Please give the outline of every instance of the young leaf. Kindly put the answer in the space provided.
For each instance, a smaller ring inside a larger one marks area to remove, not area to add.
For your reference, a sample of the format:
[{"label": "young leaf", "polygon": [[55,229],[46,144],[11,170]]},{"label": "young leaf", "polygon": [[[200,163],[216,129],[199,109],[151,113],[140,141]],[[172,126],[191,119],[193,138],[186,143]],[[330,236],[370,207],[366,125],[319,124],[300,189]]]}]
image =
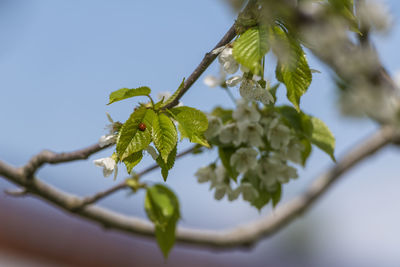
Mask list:
[{"label": "young leaf", "polygon": [[276,107],[276,110],[282,115],[298,134],[305,137],[302,142],[305,147],[305,149],[302,154],[303,161],[303,165],[305,165],[306,160],[311,152],[310,142],[318,147],[325,152],[335,161],[334,154],[335,143],[335,139],[333,135],[327,126],[319,119],[306,114],[302,112],[296,112],[294,108],[288,106]]},{"label": "young leaf", "polygon": [[313,117],[311,117],[312,128],[312,132],[310,140],[311,142],[325,152],[331,157],[334,162],[335,160],[334,153],[335,143],[335,139],[332,133],[329,129],[324,122],[317,118]]},{"label": "young leaf", "polygon": [[277,80],[285,84],[287,91],[287,97],[293,104],[297,111],[300,111],[300,98],[307,90],[311,83],[312,77],[311,71],[304,52],[299,42],[279,27],[275,26],[273,29],[274,35],[273,39],[274,41],[274,52],[278,58],[278,63],[275,71]]},{"label": "young leaf", "polygon": [[142,160],[143,156],[143,151],[141,150],[139,151],[134,153],[125,158],[123,161],[126,166],[127,170],[128,173],[130,174],[133,168]]},{"label": "young leaf", "polygon": [[145,96],[150,94],[151,93],[151,89],[149,87],[143,86],[145,87],[141,87],[133,89],[123,88],[118,90],[111,93],[109,97],[109,103],[106,105],[110,105],[112,103],[123,100],[129,98],[137,96]]},{"label": "young leaf", "polygon": [[258,197],[252,200],[250,204],[256,208],[257,208],[260,213],[262,209],[262,208],[268,204],[271,199],[271,194],[267,191],[264,189],[258,189],[258,193],[259,193]]},{"label": "young leaf", "polygon": [[161,108],[162,108],[173,102],[182,90],[183,90],[185,82],[185,78],[183,78],[183,79],[177,90],[176,90],[172,96],[167,99],[162,103]]},{"label": "young leaf", "polygon": [[233,44],[233,55],[236,61],[246,67],[250,69],[253,74],[260,75],[262,71],[261,60],[268,51],[270,47],[269,48],[268,35],[268,29],[263,26],[257,26],[249,29],[242,34],[240,36]]},{"label": "young leaf", "polygon": [[153,128],[152,135],[153,141],[161,156],[165,163],[167,162],[168,156],[175,147],[177,143],[177,132],[174,124],[170,118],[163,113],[159,113],[161,114],[156,115],[153,122]]},{"label": "young leaf", "polygon": [[271,194],[272,201],[273,207],[277,207],[276,206],[279,202],[281,200],[282,188],[281,184],[279,183],[278,182],[278,186],[277,190],[272,193]]},{"label": "young leaf", "polygon": [[194,143],[198,143],[207,147],[209,147],[207,140],[203,137],[204,132],[208,129],[208,119],[204,113],[194,108],[183,106],[181,107],[174,108],[169,111],[173,114],[174,119],[179,123],[178,128],[181,134],[181,138],[189,138],[190,141]]},{"label": "young leaf", "polygon": [[175,146],[175,147],[171,152],[168,157],[166,164],[163,159],[159,156],[156,161],[159,166],[160,166],[162,175],[165,182],[166,182],[168,175],[169,171],[174,165],[176,157],[177,151],[177,146]]},{"label": "young leaf", "polygon": [[165,186],[160,184],[157,184],[153,186],[148,188],[146,193],[145,202],[145,210],[148,217],[155,225],[156,235],[157,241],[163,253],[165,258],[167,257],[169,252],[173,246],[175,241],[175,231],[177,222],[180,217],[179,202],[175,195],[170,189]]},{"label": "young leaf", "polygon": [[[139,151],[145,149],[149,145],[151,141],[152,123],[156,115],[152,109],[148,109],[144,107],[140,107],[132,113],[129,119],[125,122],[121,128],[117,142],[116,148],[117,154],[120,160],[123,160],[132,154]],[[144,130],[139,129],[139,124],[144,124],[147,128]]]}]

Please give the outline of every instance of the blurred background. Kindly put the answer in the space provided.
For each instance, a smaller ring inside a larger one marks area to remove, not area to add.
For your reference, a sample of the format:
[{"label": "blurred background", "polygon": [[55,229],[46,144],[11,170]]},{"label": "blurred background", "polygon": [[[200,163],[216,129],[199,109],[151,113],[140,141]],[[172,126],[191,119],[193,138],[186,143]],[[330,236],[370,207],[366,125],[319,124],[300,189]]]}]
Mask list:
[{"label": "blurred background", "polygon": [[[175,90],[184,76],[188,76],[204,56],[217,42],[233,23],[236,15],[227,2],[210,0],[196,1],[141,1],[71,0],[67,1],[37,0],[0,0],[0,90],[1,94],[0,115],[0,159],[16,166],[23,165],[29,158],[44,148],[59,152],[79,149],[94,143],[105,133],[104,127],[108,123],[105,113],[109,112],[114,120],[125,121],[137,100],[127,100],[106,107],[109,93],[123,87],[132,88],[147,84],[154,93]],[[188,266],[331,266],[400,266],[399,157],[399,148],[388,147],[350,171],[306,214],[272,237],[264,240],[249,250],[212,251],[194,246],[176,245],[165,262],[154,240],[129,235],[105,229],[72,215],[67,214],[32,197],[14,198],[5,195],[2,191],[16,187],[0,178],[0,266]],[[261,213],[243,201],[215,201],[206,184],[199,185],[193,175],[197,168],[215,160],[216,154],[212,152],[180,159],[170,173],[168,184],[180,198],[182,217],[181,226],[214,229],[230,227],[256,219],[274,211],[268,206]],[[330,70],[308,53],[311,68],[320,70],[322,74],[315,74],[310,89],[304,96],[301,104],[305,112],[321,118],[330,128],[336,137],[338,158],[354,144],[373,133],[378,126],[366,119],[354,119],[342,117],[337,107],[337,96],[330,74]],[[89,160],[45,167],[37,173],[41,179],[66,191],[83,196],[111,187],[127,176],[121,165],[117,181],[103,177],[101,170],[92,164],[93,159],[111,155],[112,148],[92,156]],[[386,0],[394,19],[394,25],[388,35],[373,37],[383,63],[393,75],[400,66],[400,29],[398,21],[400,1]],[[228,107],[232,106],[224,90],[207,88],[202,81],[206,74],[218,74],[218,64],[214,63],[182,99],[184,104],[208,111],[218,104]],[[284,187],[283,202],[302,192],[322,171],[333,164],[325,154],[315,149],[305,169],[299,170],[299,178]],[[131,196],[124,190],[100,202],[102,206],[130,215],[145,217],[142,192]],[[144,177],[153,181],[163,181],[158,170]],[[136,169],[143,169],[153,162],[149,156]],[[285,89],[280,87],[279,97],[284,102]],[[189,146],[187,142],[181,142],[178,152]],[[271,58],[270,71],[274,68]]]}]

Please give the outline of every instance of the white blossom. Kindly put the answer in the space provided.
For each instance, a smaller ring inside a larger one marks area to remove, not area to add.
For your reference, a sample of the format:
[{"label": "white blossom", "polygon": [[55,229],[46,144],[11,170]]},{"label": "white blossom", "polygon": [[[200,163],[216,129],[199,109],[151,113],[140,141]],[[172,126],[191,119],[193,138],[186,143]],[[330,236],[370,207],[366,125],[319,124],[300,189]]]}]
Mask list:
[{"label": "white blossom", "polygon": [[237,108],[233,111],[232,116],[236,121],[241,122],[248,122],[246,121],[253,122],[257,122],[259,121],[261,116],[256,107],[249,105],[247,101],[239,100],[237,103]]},{"label": "white blossom", "polygon": [[199,168],[194,175],[196,176],[199,183],[204,183],[210,181],[212,182],[216,180],[216,175],[215,171],[213,167],[209,165],[209,166]]},{"label": "white blossom", "polygon": [[237,85],[243,80],[242,76],[237,76],[239,75],[235,76],[234,76],[230,78],[227,80],[226,81],[226,85],[229,87],[233,87]]},{"label": "white blossom", "polygon": [[296,138],[292,138],[294,139],[291,139],[288,145],[284,147],[280,150],[281,156],[285,159],[289,160],[295,163],[301,164],[303,160],[302,156],[302,152],[303,152],[305,148],[303,144]]},{"label": "white blossom", "polygon": [[267,119],[262,121],[262,122],[265,126],[265,130],[267,138],[270,144],[273,149],[279,149],[282,147],[287,146],[289,142],[292,137],[290,129],[287,126],[280,122],[279,118],[275,118],[271,119]]},{"label": "white blossom", "polygon": [[251,146],[259,147],[263,147],[264,143],[262,139],[263,133],[263,128],[257,123],[244,122],[239,124],[239,138],[241,142],[247,144]]},{"label": "white blossom", "polygon": [[231,124],[224,125],[219,135],[219,139],[221,142],[225,144],[232,143],[236,146],[240,145],[241,142],[240,137],[239,129],[237,124],[235,123],[229,123]]},{"label": "white blossom", "polygon": [[292,178],[297,178],[297,170],[291,166],[287,165],[278,155],[275,154],[268,157],[262,159],[258,167],[258,172],[261,182],[265,189],[270,190],[274,190],[277,183],[286,183]]},{"label": "white blossom", "polygon": [[109,135],[105,135],[101,136],[98,142],[100,147],[104,147],[111,144],[114,144],[116,141],[117,136],[114,134],[107,134]]},{"label": "white blossom", "polygon": [[93,162],[95,165],[103,168],[103,173],[104,177],[108,177],[109,176],[115,171],[114,175],[114,179],[116,179],[116,178],[118,171],[117,165],[115,159],[112,158],[112,157],[108,157],[106,158],[102,158],[94,160]]},{"label": "white blossom", "polygon": [[230,163],[238,172],[243,173],[247,172],[249,170],[254,169],[257,165],[257,157],[258,153],[255,149],[251,148],[240,148],[231,156]]},{"label": "white blossom", "polygon": [[245,100],[252,101],[259,101],[266,105],[274,102],[274,98],[268,90],[261,87],[258,82],[250,79],[243,79],[239,89],[241,95]]},{"label": "white blossom", "polygon": [[253,185],[247,182],[243,182],[245,183],[242,183],[238,189],[239,189],[242,195],[243,200],[248,201],[250,202],[259,197],[259,193]]},{"label": "white blossom", "polygon": [[205,138],[209,140],[214,137],[218,135],[221,131],[223,125],[222,121],[219,117],[213,116],[209,116],[208,119],[208,127],[205,133],[204,134]]},{"label": "white blossom", "polygon": [[234,58],[232,53],[233,49],[230,47],[225,47],[219,55],[218,58],[219,62],[223,67],[226,73],[231,74],[233,74],[238,71],[239,67],[239,65]]},{"label": "white blossom", "polygon": [[360,4],[358,5],[357,16],[360,19],[361,25],[375,30],[384,33],[388,31],[393,23],[393,18],[390,13],[388,7],[380,1],[360,1]]},{"label": "white blossom", "polygon": [[236,191],[238,190],[233,190],[230,186],[229,178],[227,175],[225,168],[221,165],[220,165],[216,168],[215,172],[216,174],[216,178],[212,183],[210,188],[215,188],[214,197],[215,199],[220,200],[226,195],[228,196],[228,200],[231,201],[236,200],[239,195],[240,192]]}]

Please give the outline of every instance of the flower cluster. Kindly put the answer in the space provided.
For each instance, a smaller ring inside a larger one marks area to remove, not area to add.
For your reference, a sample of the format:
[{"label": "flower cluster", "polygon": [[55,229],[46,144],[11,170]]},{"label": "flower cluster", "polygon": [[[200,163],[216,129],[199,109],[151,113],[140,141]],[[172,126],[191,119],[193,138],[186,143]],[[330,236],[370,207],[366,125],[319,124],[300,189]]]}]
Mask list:
[{"label": "flower cluster", "polygon": [[199,183],[210,182],[210,188],[215,190],[214,197],[219,200],[226,195],[231,201],[242,195],[243,199],[250,202],[256,201],[264,191],[273,193],[283,184],[289,182],[289,180],[297,177],[297,171],[291,164],[301,164],[304,147],[294,131],[273,108],[267,109],[260,109],[256,103],[240,100],[237,104],[237,108],[232,111],[230,119],[224,118],[224,123],[220,116],[209,116],[209,127],[205,135],[211,144],[218,146],[221,160],[221,164],[213,163],[198,170],[195,174]]}]

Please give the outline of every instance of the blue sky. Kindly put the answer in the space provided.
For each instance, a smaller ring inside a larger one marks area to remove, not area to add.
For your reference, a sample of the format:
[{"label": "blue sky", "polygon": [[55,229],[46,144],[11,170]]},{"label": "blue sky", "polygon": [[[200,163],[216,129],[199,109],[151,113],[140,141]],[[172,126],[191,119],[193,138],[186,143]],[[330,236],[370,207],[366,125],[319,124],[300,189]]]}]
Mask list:
[{"label": "blue sky", "polygon": [[[105,112],[109,112],[115,120],[126,121],[135,103],[134,99],[106,106],[109,93],[122,87],[150,86],[154,93],[176,89],[182,78],[189,75],[203,57],[232,25],[235,15],[223,1],[108,1],[102,0],[72,1],[30,0],[26,1],[0,0],[0,89],[2,101],[0,108],[0,120],[2,127],[0,146],[0,158],[14,165],[22,165],[34,154],[45,148],[57,151],[69,151],[95,143],[102,134],[107,123]],[[291,242],[292,233],[310,233],[309,244],[321,255],[339,255],[344,261],[381,263],[385,266],[394,266],[399,263],[397,255],[400,244],[399,213],[390,208],[400,200],[396,190],[400,184],[398,177],[397,150],[389,147],[373,159],[367,161],[351,172],[337,185],[305,216],[286,230],[269,240],[263,241],[252,252],[234,252],[231,257],[262,259],[265,249]],[[243,202],[214,201],[207,185],[198,185],[193,175],[196,168],[214,160],[215,152],[202,157],[186,158],[175,165],[168,182],[181,199],[184,226],[218,228],[236,225],[259,217],[258,211]],[[302,100],[303,110],[325,121],[337,138],[337,157],[358,140],[369,135],[377,127],[371,121],[342,118],[336,107],[336,94],[329,76],[329,71],[310,55],[310,66],[323,72],[314,76],[313,84]],[[82,195],[90,194],[116,184],[112,179],[103,179],[101,171],[92,164],[92,159],[110,155],[112,149],[94,155],[91,160],[44,168],[39,173],[41,178],[67,191]],[[400,68],[400,55],[397,48],[400,41],[400,29],[397,22],[400,11],[399,3],[393,0],[387,2],[396,21],[390,36],[374,38],[385,66],[393,73]],[[182,99],[184,104],[208,111],[218,103],[228,107],[232,104],[222,90],[207,88],[202,82],[203,76]],[[326,167],[332,165],[328,156],[315,150],[306,168],[300,171],[300,178],[284,188],[285,201],[300,192]],[[120,193],[102,202],[102,205],[133,215],[144,216],[142,194],[129,198]],[[154,181],[161,181],[160,173],[155,172],[147,177]],[[214,63],[205,74],[217,74],[218,66]],[[139,168],[143,168],[152,161],[147,159]],[[182,149],[188,144],[183,142],[178,149]],[[271,210],[267,208],[262,213],[267,214]],[[118,179],[125,178],[122,171]]]}]

